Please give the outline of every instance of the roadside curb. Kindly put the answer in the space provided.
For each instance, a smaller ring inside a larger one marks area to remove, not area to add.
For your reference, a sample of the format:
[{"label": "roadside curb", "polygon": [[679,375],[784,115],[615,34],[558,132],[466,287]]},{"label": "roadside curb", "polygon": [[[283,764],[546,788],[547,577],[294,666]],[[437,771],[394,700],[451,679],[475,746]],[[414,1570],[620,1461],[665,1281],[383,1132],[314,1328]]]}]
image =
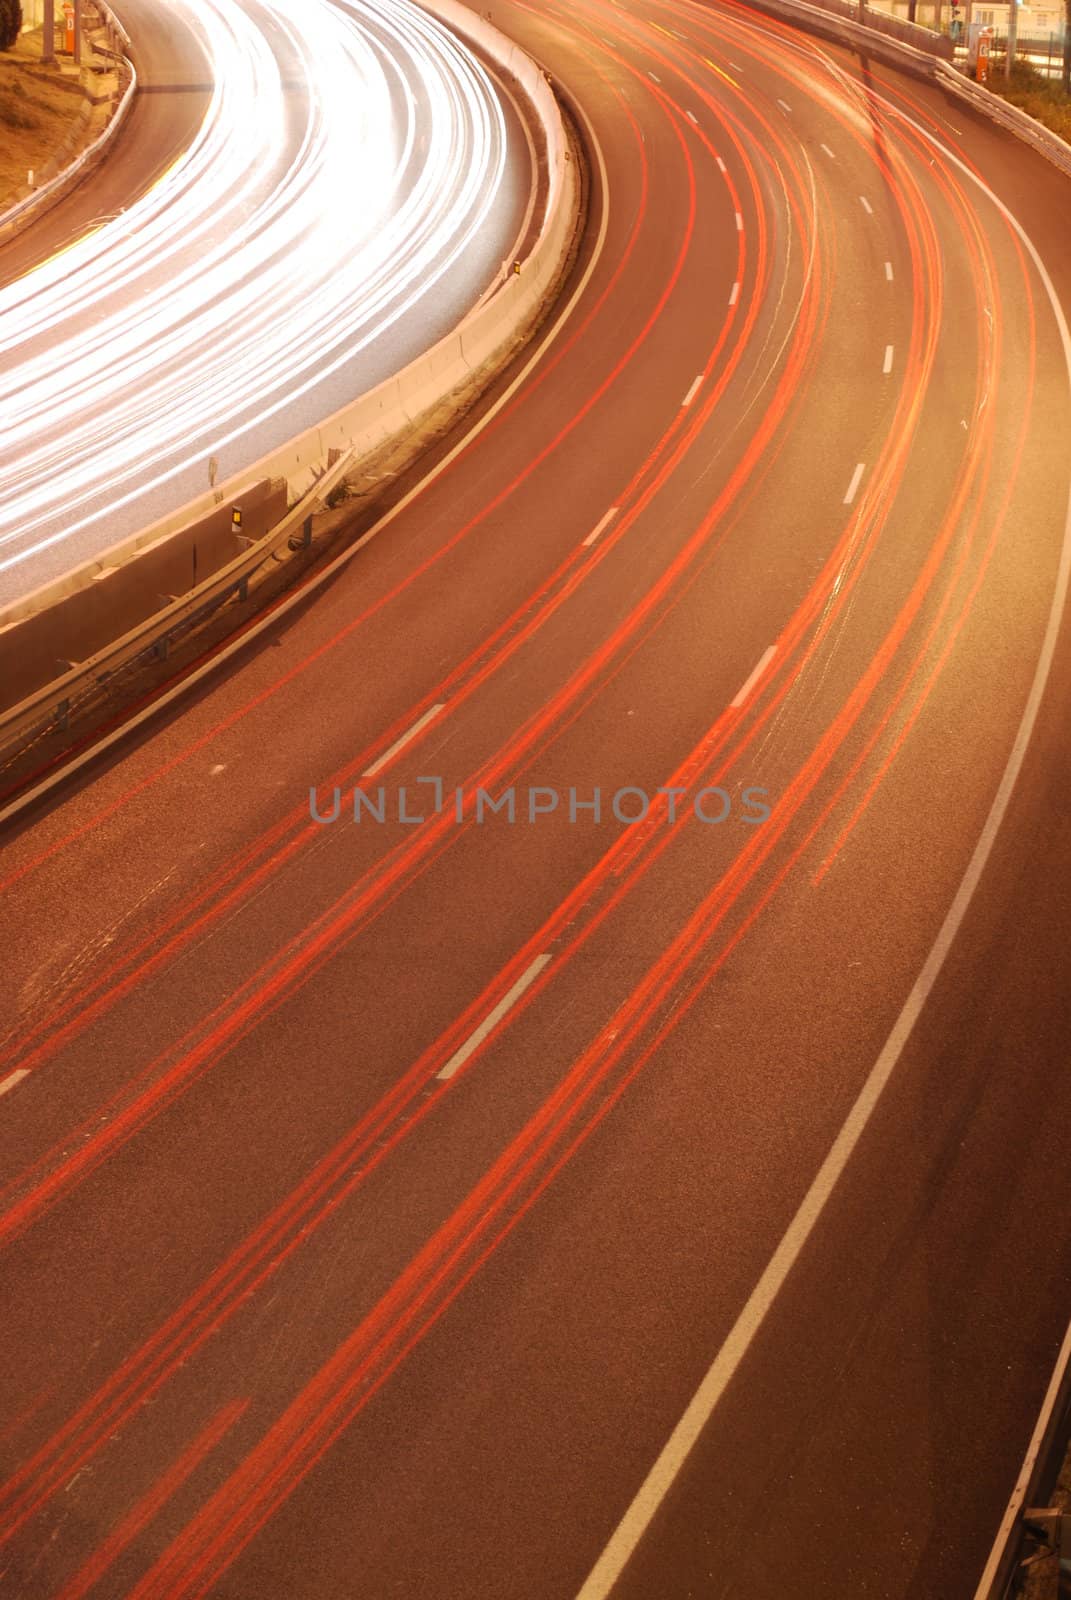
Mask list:
[{"label": "roadside curb", "polygon": [[[380,459],[421,436],[455,406],[471,403],[540,322],[571,255],[581,212],[581,175],[560,105],[543,70],[506,36],[455,0],[431,0],[424,6],[521,87],[542,129],[547,194],[537,237],[516,272],[508,272],[453,331],[399,373],[192,503],[81,567],[0,611],[0,681],[4,682],[6,709],[0,709],[0,747],[8,749],[67,718],[68,707],[88,694],[118,667],[115,642],[136,635],[143,651],[148,629],[167,637],[171,613],[195,611],[201,592],[218,605],[218,574],[228,577],[228,594],[248,592],[249,579],[268,562],[285,557],[283,511],[303,501],[313,510],[318,482],[345,457],[344,477],[352,481],[367,474],[370,457]],[[241,533],[235,533],[231,511],[241,508]],[[73,663],[59,678],[55,674],[57,660]],[[160,594],[177,596],[161,610]]]}]

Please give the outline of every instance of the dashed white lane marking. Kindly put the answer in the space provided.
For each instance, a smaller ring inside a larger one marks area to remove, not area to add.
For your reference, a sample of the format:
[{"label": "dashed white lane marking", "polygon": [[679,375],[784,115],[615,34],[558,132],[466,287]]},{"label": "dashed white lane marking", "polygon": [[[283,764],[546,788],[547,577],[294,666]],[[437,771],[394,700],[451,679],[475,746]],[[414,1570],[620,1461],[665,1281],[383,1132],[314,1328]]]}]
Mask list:
[{"label": "dashed white lane marking", "polygon": [[440,1080],[449,1080],[488,1036],[539,975],[551,959],[550,953],[543,953],[535,959],[474,1032],[452,1056],[436,1076]]},{"label": "dashed white lane marking", "polygon": [[883,373],[888,374],[892,371],[894,348],[891,344],[886,346],[883,365]]},{"label": "dashed white lane marking", "polygon": [[[1003,825],[1027,756],[1061,636],[1071,584],[1071,506],[1069,502],[1057,577],[1043,643],[1024,712],[996,793],[963,878],[922,967],[883,1046],[816,1175],[680,1419],[577,1594],[577,1600],[606,1600],[746,1359],[806,1247],[818,1229],[900,1063],[906,1045],[926,1007],[961,930]],[[1071,335],[1061,303],[1040,254],[1013,214],[970,168],[953,156],[960,173],[994,204],[1029,253],[1053,311],[1067,371],[1071,377]],[[973,1600],[991,1594],[1009,1533],[1021,1513],[1037,1438],[1036,1433]],[[905,118],[921,137],[925,131],[912,119]]]},{"label": "dashed white lane marking", "polygon": [[754,669],[731,703],[731,708],[737,709],[744,704],[755,686],[764,673],[776,653],[776,645],[772,645],[767,648]]},{"label": "dashed white lane marking", "polygon": [[893,281],[893,267],[891,262],[887,261],[885,263],[885,274],[887,281]]},{"label": "dashed white lane marking", "polygon": [[686,110],[686,115],[694,125],[698,125],[698,120],[694,113],[690,110]]},{"label": "dashed white lane marking", "polygon": [[738,211],[735,216],[737,231],[742,233],[744,226],[743,217]]},{"label": "dashed white lane marking", "polygon": [[618,513],[619,508],[613,505],[606,513],[597,525],[583,541],[583,546],[590,546],[599,538],[609,524]]},{"label": "dashed white lane marking", "polygon": [[212,766],[209,771],[209,776],[217,776],[225,770],[225,764],[221,763],[217,763]]},{"label": "dashed white lane marking", "polygon": [[735,282],[732,287],[729,299],[729,305],[731,306],[735,305],[739,297],[740,287],[739,282]]},{"label": "dashed white lane marking", "polygon": [[777,103],[787,114],[791,114],[791,106],[782,99],[778,98]]},{"label": "dashed white lane marking", "polygon": [[723,160],[720,156],[716,156],[717,165],[723,174],[727,172],[726,166]]},{"label": "dashed white lane marking", "polygon": [[16,1069],[1,1081],[0,1079],[0,1097],[16,1087],[23,1079],[29,1075],[29,1069]]},{"label": "dashed white lane marking", "polygon": [[648,71],[648,75],[651,79],[651,80],[657,84],[660,84],[661,80],[654,72]]},{"label": "dashed white lane marking", "polygon": [[819,146],[830,159],[836,159],[833,151],[827,144],[823,143]]},{"label": "dashed white lane marking", "polygon": [[362,779],[374,777],[386,764],[414,738],[437,716],[445,709],[445,703],[438,703],[432,707],[411,726],[392,746],[361,774]]},{"label": "dashed white lane marking", "polygon": [[696,377],[682,403],[682,408],[687,407],[691,402],[702,383],[702,374]]},{"label": "dashed white lane marking", "polygon": [[865,470],[865,463],[858,463],[855,469],[843,502],[846,505],[850,505],[854,499]]},{"label": "dashed white lane marking", "polygon": [[866,196],[862,195],[859,198],[865,210],[868,214],[873,214],[873,208]]},{"label": "dashed white lane marking", "polygon": [[744,69],[737,63],[729,59],[729,64],[735,71],[743,73]]}]

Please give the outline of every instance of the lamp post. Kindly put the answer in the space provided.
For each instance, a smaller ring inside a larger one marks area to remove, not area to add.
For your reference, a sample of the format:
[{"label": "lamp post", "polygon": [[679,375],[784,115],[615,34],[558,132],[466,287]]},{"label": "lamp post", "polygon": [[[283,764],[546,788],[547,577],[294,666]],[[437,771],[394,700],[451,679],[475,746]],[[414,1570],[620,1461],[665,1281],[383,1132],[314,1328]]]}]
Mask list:
[{"label": "lamp post", "polygon": [[1008,32],[1005,66],[1005,76],[1007,80],[1011,78],[1017,47],[1018,11],[1018,0],[1010,0]]},{"label": "lamp post", "polygon": [[55,27],[54,0],[44,0],[43,13],[42,54],[42,62],[46,64],[53,62],[55,58]]}]

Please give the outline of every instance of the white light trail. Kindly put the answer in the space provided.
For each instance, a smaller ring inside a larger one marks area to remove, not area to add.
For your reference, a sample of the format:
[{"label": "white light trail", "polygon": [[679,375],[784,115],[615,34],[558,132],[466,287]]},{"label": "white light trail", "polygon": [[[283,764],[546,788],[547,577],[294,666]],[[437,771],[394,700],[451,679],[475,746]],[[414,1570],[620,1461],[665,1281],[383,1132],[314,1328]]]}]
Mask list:
[{"label": "white light trail", "polygon": [[[498,97],[484,70],[438,22],[405,1],[303,0],[299,16],[282,0],[161,0],[199,40],[215,85],[198,136],[180,160],[126,212],[0,291],[0,574],[91,527],[100,549],[115,541],[114,514],[201,463],[197,489],[208,488],[207,460],[217,456],[220,482],[250,459],[249,436],[371,345],[429,296],[484,226],[504,177],[507,135]],[[290,434],[318,419],[301,417]]]}]

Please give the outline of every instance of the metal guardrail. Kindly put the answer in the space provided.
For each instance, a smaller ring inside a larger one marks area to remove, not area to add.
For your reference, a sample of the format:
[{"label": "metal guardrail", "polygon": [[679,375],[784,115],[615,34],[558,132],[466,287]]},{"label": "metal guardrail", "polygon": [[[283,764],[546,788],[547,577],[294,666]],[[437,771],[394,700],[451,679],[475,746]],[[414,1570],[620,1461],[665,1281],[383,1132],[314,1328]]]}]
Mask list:
[{"label": "metal guardrail", "polygon": [[[130,80],[123,95],[105,126],[97,137],[75,160],[65,167],[50,180],[22,200],[0,214],[0,240],[9,229],[16,228],[33,211],[74,184],[83,170],[95,163],[107,145],[117,134],[125,119],[138,88],[137,74],[129,56],[123,55],[121,59],[129,70]],[[107,6],[101,6],[115,28],[124,48],[129,47],[130,38]]]},{"label": "metal guardrail", "polygon": [[[1033,1515],[1039,1505],[1044,1506],[1054,1487],[1071,1423],[1071,1331],[1068,1327],[1035,1429],[986,1566],[973,1600],[1006,1600],[1017,1591],[1017,1578],[1021,1570],[1027,1521],[1041,1522]],[[1055,1537],[1056,1555],[1071,1556],[1071,1549],[1059,1550],[1059,1523],[1055,1528],[1049,1527],[1049,1539]]]},{"label": "metal guardrail", "polygon": [[1017,107],[969,79],[949,63],[938,62],[935,67],[936,81],[992,120],[1005,127],[1071,178],[1071,144]]},{"label": "metal guardrail", "polygon": [[948,36],[919,24],[869,5],[865,12],[865,22],[861,22],[859,0],[814,0],[817,7],[857,26],[864,26],[917,50],[937,56],[951,56],[954,47]]},{"label": "metal guardrail", "polygon": [[70,669],[0,715],[0,752],[11,749],[52,729],[65,729],[76,703],[106,683],[116,673],[150,651],[165,659],[173,637],[236,594],[244,600],[251,577],[300,531],[304,545],[310,543],[312,514],[343,480],[355,453],[352,449],[343,453],[267,535],[254,543],[206,580],[148,617],[86,661],[73,664]]},{"label": "metal guardrail", "polygon": [[105,28],[123,49],[129,50],[131,46],[131,38],[121,22],[112,10],[105,0],[92,0],[92,4],[100,17]]},{"label": "metal guardrail", "polygon": [[[567,130],[547,74],[526,53],[458,0],[423,0],[424,6],[470,42],[474,41],[522,83],[545,127],[551,181],[543,227],[522,275],[509,277],[507,291],[491,297],[429,351],[395,376],[239,476],[247,486],[258,479],[284,477],[300,497],[277,525],[227,565],[126,632],[0,714],[0,755],[9,759],[50,732],[68,728],[72,715],[114,681],[117,674],[151,652],[165,659],[173,641],[213,613],[235,593],[246,594],[249,580],[289,543],[293,550],[310,543],[312,512],[353,469],[354,461],[411,432],[416,416],[426,416],[508,346],[521,325],[535,316],[566,258],[580,209],[581,192]],[[0,807],[0,824],[12,819],[134,727],[177,697],[242,645],[246,632],[179,679],[119,727],[115,727]],[[196,524],[201,513],[192,507],[187,521],[162,537],[176,538]],[[213,495],[216,504],[242,493],[238,480]],[[79,592],[64,586],[64,601]],[[9,626],[24,620],[22,614],[8,618]],[[138,542],[146,551],[160,541]],[[327,576],[344,553],[323,570]],[[129,106],[134,80],[122,106]]]}]

